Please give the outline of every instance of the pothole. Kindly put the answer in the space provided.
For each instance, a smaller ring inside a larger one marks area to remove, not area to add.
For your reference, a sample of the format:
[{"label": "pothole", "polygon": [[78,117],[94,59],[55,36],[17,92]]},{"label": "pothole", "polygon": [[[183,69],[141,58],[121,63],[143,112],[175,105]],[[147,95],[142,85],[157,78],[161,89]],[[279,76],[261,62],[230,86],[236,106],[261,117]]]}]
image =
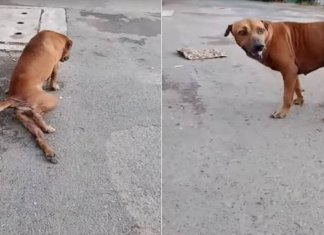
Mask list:
[{"label": "pothole", "polygon": [[22,51],[24,47],[35,34],[42,30],[52,30],[60,33],[67,34],[66,13],[64,8],[31,7],[16,6],[12,6],[0,5],[0,50],[5,51]]}]

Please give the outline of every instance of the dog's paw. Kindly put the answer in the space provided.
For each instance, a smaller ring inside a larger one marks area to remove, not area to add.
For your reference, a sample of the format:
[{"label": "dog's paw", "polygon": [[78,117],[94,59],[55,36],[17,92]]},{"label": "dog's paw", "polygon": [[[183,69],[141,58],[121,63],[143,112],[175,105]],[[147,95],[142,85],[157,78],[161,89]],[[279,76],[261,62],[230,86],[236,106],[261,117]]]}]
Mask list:
[{"label": "dog's paw", "polygon": [[298,105],[302,106],[304,104],[304,100],[303,97],[299,97],[295,99],[294,99],[293,103],[294,105]]},{"label": "dog's paw", "polygon": [[58,162],[56,157],[54,153],[54,156],[50,157],[46,157],[47,161],[48,161],[53,164],[57,164]]},{"label": "dog's paw", "polygon": [[60,89],[60,85],[59,87],[58,83],[55,83],[51,85],[51,89],[55,91],[59,90]]},{"label": "dog's paw", "polygon": [[57,164],[58,162],[56,156],[54,152],[51,152],[45,155],[46,160],[54,164]]},{"label": "dog's paw", "polygon": [[278,110],[280,111],[276,111],[272,114],[271,115],[270,117],[276,119],[280,119],[285,118],[288,112],[289,111],[283,110]]},{"label": "dog's paw", "polygon": [[51,127],[53,126],[48,125],[46,131],[44,132],[48,133],[52,133],[56,131],[55,128]]}]

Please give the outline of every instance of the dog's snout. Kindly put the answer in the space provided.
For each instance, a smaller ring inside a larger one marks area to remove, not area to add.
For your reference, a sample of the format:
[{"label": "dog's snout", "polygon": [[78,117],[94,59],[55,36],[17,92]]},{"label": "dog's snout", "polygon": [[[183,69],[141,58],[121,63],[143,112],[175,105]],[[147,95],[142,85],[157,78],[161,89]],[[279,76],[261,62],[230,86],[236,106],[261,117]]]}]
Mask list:
[{"label": "dog's snout", "polygon": [[254,50],[258,52],[263,50],[264,49],[264,45],[262,44],[257,44],[254,46]]}]

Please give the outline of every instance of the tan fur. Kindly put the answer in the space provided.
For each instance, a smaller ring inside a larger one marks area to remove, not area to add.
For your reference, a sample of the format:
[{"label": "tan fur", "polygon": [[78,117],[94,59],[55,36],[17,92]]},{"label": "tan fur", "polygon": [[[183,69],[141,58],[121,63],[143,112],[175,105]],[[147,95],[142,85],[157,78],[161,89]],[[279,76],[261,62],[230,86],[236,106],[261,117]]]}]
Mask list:
[{"label": "tan fur", "polygon": [[54,151],[47,144],[44,137],[44,133],[54,132],[55,129],[43,121],[43,114],[53,109],[57,103],[57,97],[46,92],[42,88],[44,81],[47,81],[51,89],[55,90],[59,89],[56,79],[58,66],[59,61],[66,61],[69,57],[69,52],[72,45],[72,41],[64,35],[51,31],[42,31],[32,38],[23,51],[13,72],[8,90],[6,99],[0,103],[0,111],[9,107],[15,108],[17,118],[36,138],[38,144],[44,153],[46,159],[53,163],[57,163]]},{"label": "tan fur", "polygon": [[[249,56],[258,60],[258,61],[274,70],[279,71],[282,75],[284,84],[283,105],[271,115],[275,118],[284,118],[289,111],[292,104],[302,105],[304,101],[302,94],[302,89],[298,78],[298,74],[307,74],[319,68],[324,66],[324,22],[303,23],[289,22],[274,22],[249,19],[244,19],[229,25],[224,34],[226,36],[231,32],[235,39],[237,44],[246,51]],[[262,58],[253,57],[253,43],[256,41],[263,43],[265,47],[262,52]],[[262,34],[256,31],[262,27]],[[293,101],[294,93],[298,97]],[[247,34],[242,33],[242,30],[246,30]]]}]

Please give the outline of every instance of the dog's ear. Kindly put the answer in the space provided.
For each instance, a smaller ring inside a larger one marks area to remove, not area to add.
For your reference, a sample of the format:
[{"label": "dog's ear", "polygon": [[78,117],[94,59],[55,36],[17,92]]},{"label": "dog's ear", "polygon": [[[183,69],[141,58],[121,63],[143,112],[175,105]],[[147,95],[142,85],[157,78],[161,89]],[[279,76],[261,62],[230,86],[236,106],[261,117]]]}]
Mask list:
[{"label": "dog's ear", "polygon": [[66,45],[66,49],[70,50],[73,44],[72,40],[68,40]]},{"label": "dog's ear", "polygon": [[232,33],[232,25],[228,25],[228,26],[224,34],[224,37],[227,37],[228,36],[231,31]]},{"label": "dog's ear", "polygon": [[264,25],[265,29],[268,30],[269,28],[269,24],[270,22],[269,21],[261,20],[261,21]]}]

